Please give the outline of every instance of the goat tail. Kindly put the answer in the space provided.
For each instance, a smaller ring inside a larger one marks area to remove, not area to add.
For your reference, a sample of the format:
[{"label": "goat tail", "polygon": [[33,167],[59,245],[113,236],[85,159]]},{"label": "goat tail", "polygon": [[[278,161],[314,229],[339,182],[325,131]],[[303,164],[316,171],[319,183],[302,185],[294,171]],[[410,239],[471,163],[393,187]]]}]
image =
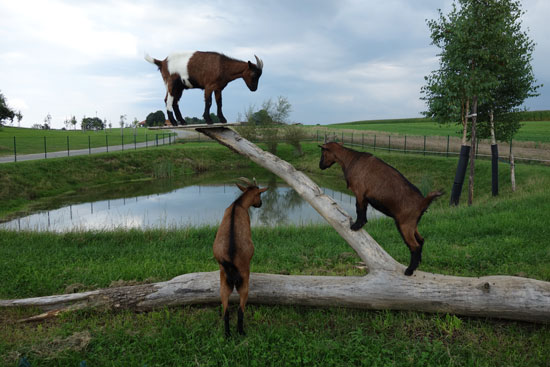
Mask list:
[{"label": "goat tail", "polygon": [[224,261],[221,264],[226,274],[226,283],[232,290],[235,286],[238,290],[239,289],[243,282],[243,280],[236,266],[232,262]]},{"label": "goat tail", "polygon": [[432,202],[432,201],[441,196],[444,195],[444,191],[443,190],[439,190],[437,191],[433,191],[428,194],[424,199],[423,204],[423,210],[422,212],[426,211]]},{"label": "goat tail", "polygon": [[161,61],[156,59],[152,57],[147,53],[145,53],[144,57],[146,61],[150,62],[151,63],[157,65],[157,66],[160,70],[162,62]]}]

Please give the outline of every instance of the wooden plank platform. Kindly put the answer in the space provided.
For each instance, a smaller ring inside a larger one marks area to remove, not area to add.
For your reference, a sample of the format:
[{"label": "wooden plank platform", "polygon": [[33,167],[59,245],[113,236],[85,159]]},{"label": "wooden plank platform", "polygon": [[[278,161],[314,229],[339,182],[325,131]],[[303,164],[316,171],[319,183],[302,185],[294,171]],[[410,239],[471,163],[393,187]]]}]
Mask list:
[{"label": "wooden plank platform", "polygon": [[199,128],[203,129],[216,128],[224,127],[239,126],[242,124],[238,123],[215,123],[213,124],[192,124],[173,126],[160,126],[148,127],[148,129],[153,130],[163,130],[184,129],[195,129]]}]

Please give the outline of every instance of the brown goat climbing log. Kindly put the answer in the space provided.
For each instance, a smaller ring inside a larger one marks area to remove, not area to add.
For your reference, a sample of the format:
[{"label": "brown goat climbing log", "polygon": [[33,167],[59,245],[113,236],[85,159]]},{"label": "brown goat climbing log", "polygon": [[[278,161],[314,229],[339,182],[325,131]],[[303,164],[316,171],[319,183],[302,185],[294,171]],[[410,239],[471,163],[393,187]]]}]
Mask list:
[{"label": "brown goat climbing log", "polygon": [[411,255],[409,267],[405,271],[405,275],[411,276],[420,263],[424,239],[419,233],[417,227],[422,216],[434,199],[444,194],[440,191],[431,192],[424,198],[419,189],[410,182],[396,169],[369,153],[355,151],[335,142],[330,142],[321,146],[321,157],[319,165],[320,169],[324,170],[337,163],[341,166],[348,187],[354,194],[356,198],[356,207],[357,217],[355,222],[349,227],[355,231],[361,229],[367,222],[366,212],[369,204],[377,210],[394,219],[397,228],[405,243],[409,248]]},{"label": "brown goat climbing log", "polygon": [[[276,174],[287,182],[329,222],[367,264],[369,272],[366,276],[356,277],[293,276],[251,273],[248,303],[319,306],[324,307],[337,306],[370,309],[386,309],[452,313],[462,315],[501,318],[535,322],[550,323],[550,282],[512,276],[460,277],[435,274],[418,271],[409,277],[403,275],[404,267],[387,254],[364,230],[354,231],[350,230],[351,218],[334,200],[323,194],[319,187],[304,174],[276,156],[262,150],[228,128],[207,128],[199,130]],[[185,274],[168,281],[141,286],[104,289],[78,294],[63,295],[17,300],[0,300],[0,307],[30,306],[40,308],[46,311],[59,310],[70,310],[87,307],[117,308],[124,307],[141,311],[170,306],[219,302],[219,271],[214,272]],[[239,299],[234,293],[230,299],[233,303]]]}]

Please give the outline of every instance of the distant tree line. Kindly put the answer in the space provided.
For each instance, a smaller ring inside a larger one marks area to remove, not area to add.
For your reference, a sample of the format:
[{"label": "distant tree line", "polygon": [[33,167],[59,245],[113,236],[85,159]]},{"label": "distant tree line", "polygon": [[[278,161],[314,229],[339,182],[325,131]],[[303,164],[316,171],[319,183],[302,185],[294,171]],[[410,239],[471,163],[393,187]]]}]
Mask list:
[{"label": "distant tree line", "polygon": [[23,117],[20,111],[15,111],[8,106],[7,101],[3,94],[0,91],[0,125],[1,127],[4,123],[4,122],[9,120],[11,124],[16,117],[18,121],[21,121],[22,117]]}]

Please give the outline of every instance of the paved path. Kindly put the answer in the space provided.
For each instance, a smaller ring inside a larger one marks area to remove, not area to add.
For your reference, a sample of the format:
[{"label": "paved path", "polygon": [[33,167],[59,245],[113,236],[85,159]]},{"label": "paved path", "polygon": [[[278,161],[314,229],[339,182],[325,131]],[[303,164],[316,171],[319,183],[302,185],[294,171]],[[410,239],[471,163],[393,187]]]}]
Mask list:
[{"label": "paved path", "polygon": [[[137,148],[152,147],[156,146],[156,141],[151,141],[147,142],[143,142],[135,144],[133,143],[121,145],[117,145],[109,146],[108,149],[105,147],[101,147],[86,149],[70,150],[68,155],[67,150],[54,152],[40,153],[33,154],[17,155],[17,162],[23,161],[54,158],[72,156],[85,155],[101,153],[124,150],[133,150]],[[16,158],[12,155],[0,157],[0,163],[14,162]],[[166,137],[164,139],[160,138],[158,140],[158,145],[170,144],[169,142],[174,140]],[[180,139],[179,131],[174,131],[178,136]]]}]

